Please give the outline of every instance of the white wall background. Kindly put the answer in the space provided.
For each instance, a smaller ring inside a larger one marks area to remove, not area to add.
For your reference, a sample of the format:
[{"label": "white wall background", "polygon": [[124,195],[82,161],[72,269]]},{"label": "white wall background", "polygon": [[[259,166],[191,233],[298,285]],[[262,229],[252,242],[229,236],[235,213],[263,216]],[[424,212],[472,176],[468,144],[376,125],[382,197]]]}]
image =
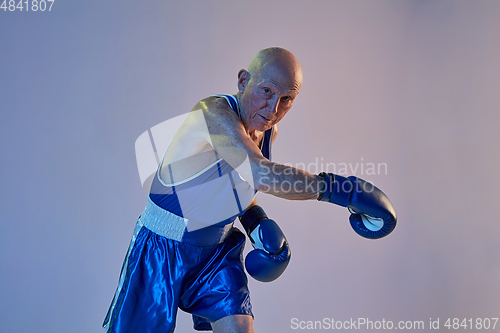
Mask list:
[{"label": "white wall background", "polygon": [[[308,320],[366,318],[373,320],[409,321],[441,318],[441,327],[447,317],[468,318],[500,317],[499,201],[500,83],[500,2],[444,0],[366,1],[174,1],[56,1],[51,12],[0,12],[0,145],[1,153],[0,332],[99,332],[118,280],[119,271],[136,221],[146,202],[136,167],[134,142],[141,133],[160,122],[189,111],[198,100],[213,93],[236,93],[236,71],[247,66],[254,54],[264,47],[281,46],[293,52],[302,64],[305,79],[298,101],[282,122],[273,157],[281,163],[365,163],[386,163],[388,172],[377,175],[356,174],[374,182],[389,195],[398,213],[398,226],[391,236],[375,242],[360,238],[350,228],[346,210],[319,202],[291,202],[259,194],[260,203],[281,226],[291,243],[293,258],[285,274],[273,284],[250,282],[256,332],[293,332],[290,319]],[[179,313],[178,332],[192,332],[190,316]]]}]

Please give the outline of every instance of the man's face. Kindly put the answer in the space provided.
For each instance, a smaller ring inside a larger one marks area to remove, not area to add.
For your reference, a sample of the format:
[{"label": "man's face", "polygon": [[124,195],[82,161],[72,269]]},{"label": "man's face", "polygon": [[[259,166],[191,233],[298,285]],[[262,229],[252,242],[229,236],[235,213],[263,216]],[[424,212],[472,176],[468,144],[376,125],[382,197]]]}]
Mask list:
[{"label": "man's face", "polygon": [[261,71],[250,76],[246,71],[248,77],[243,89],[240,102],[243,113],[243,120],[250,130],[265,131],[280,121],[291,108],[295,99],[298,95],[301,83],[301,78],[297,73],[275,66],[269,65],[266,69]]}]

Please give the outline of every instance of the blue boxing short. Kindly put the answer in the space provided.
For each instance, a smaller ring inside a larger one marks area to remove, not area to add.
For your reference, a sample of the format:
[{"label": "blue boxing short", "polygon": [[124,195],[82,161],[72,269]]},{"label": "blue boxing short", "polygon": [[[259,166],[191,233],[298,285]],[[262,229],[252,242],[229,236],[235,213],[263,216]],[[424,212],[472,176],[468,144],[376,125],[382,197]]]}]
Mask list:
[{"label": "blue boxing short", "polygon": [[152,333],[156,332],[167,333],[174,331],[178,307],[193,315],[194,326],[195,330],[211,330],[210,323],[229,315],[241,314],[252,315],[249,293],[247,286],[248,281],[242,263],[242,254],[246,238],[237,228],[231,228],[226,238],[219,244],[207,246],[198,246],[167,238],[152,231],[142,224],[140,218],[123,265],[118,288],[103,325],[107,332],[120,333],[130,332]]}]

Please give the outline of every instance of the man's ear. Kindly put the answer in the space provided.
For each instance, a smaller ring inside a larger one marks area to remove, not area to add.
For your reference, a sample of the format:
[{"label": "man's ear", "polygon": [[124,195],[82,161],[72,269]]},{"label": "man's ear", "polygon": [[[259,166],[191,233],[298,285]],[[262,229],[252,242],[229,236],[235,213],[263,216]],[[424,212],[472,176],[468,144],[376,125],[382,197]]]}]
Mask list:
[{"label": "man's ear", "polygon": [[243,92],[250,79],[250,74],[247,70],[243,69],[241,69],[238,73],[238,88],[240,92]]}]

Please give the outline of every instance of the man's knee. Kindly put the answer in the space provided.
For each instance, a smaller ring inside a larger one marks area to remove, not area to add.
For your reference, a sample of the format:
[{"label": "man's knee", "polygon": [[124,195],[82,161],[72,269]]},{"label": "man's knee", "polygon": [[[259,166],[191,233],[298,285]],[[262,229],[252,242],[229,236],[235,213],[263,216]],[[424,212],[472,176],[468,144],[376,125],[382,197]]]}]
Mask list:
[{"label": "man's knee", "polygon": [[214,333],[254,333],[253,326],[253,320],[252,316],[248,315],[230,315],[232,316],[227,316],[220,319],[212,323],[211,322],[212,328]]}]

